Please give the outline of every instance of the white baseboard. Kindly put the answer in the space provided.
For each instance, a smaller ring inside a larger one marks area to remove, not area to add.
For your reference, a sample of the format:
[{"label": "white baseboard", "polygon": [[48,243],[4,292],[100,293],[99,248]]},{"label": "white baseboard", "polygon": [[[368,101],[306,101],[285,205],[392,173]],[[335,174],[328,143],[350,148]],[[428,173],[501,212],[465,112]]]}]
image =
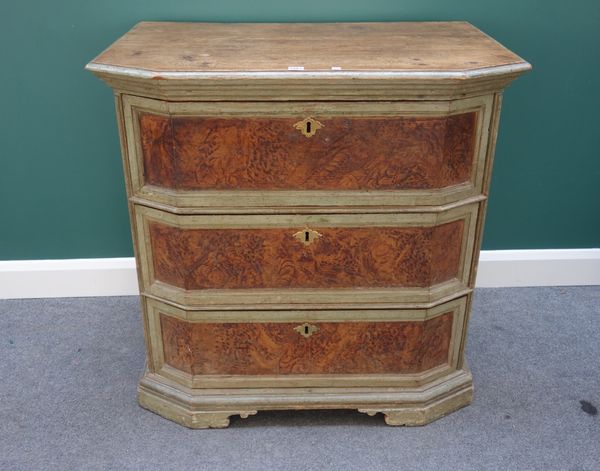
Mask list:
[{"label": "white baseboard", "polygon": [[104,258],[100,259],[33,260],[23,261],[0,261],[0,299],[108,296],[134,295],[138,293],[135,259],[131,258]]},{"label": "white baseboard", "polygon": [[566,286],[587,285],[600,285],[600,248],[591,249],[563,249],[482,251],[478,268],[476,287],[490,287]]},{"label": "white baseboard", "polygon": [[[22,261],[0,261],[0,299],[138,295],[138,289],[134,258],[106,258],[102,259],[36,260]],[[556,286],[585,285],[600,285],[600,249],[552,249],[550,250],[516,250],[482,251],[478,270],[477,287],[487,288],[495,287]]]}]

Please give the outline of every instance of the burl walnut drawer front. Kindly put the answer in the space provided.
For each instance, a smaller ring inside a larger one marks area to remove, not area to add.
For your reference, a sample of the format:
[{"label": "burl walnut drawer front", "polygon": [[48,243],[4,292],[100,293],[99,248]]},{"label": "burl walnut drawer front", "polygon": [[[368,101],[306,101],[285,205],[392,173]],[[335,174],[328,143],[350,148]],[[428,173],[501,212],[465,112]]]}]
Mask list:
[{"label": "burl walnut drawer front", "polygon": [[217,305],[376,302],[427,302],[467,287],[472,254],[477,208],[477,204],[469,204],[439,213],[301,215],[232,215],[228,216],[196,215],[176,215],[140,206],[136,207],[139,238],[145,250],[142,259],[142,272],[145,292],[187,305]]},{"label": "burl walnut drawer front", "polygon": [[125,96],[124,107],[130,170],[135,197],[175,206],[192,209],[233,207],[318,206],[360,206],[416,204],[441,204],[481,193],[483,172],[491,107],[491,97],[481,97],[449,102],[269,103],[175,103]]},{"label": "burl walnut drawer front", "polygon": [[310,384],[325,383],[326,375],[332,375],[329,380],[341,382],[360,375],[381,376],[380,381],[395,382],[428,378],[433,369],[455,367],[460,325],[463,321],[466,298],[461,298],[431,309],[395,310],[367,310],[350,313],[333,311],[327,312],[309,311],[201,312],[186,311],[149,299],[149,322],[154,330],[154,368],[164,374],[184,377],[189,386],[235,385],[236,377],[267,385],[293,379],[306,381]]}]

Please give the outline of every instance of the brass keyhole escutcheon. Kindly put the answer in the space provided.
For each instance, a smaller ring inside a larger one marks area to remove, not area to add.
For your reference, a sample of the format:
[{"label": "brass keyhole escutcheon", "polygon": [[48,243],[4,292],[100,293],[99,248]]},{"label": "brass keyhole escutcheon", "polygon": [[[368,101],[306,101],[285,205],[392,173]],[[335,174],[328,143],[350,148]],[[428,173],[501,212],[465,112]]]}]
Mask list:
[{"label": "brass keyhole escutcheon", "polygon": [[316,326],[311,324],[305,323],[294,328],[294,330],[304,337],[307,338],[315,333],[320,329]]},{"label": "brass keyhole escutcheon", "polygon": [[307,227],[304,229],[293,234],[293,237],[300,241],[303,245],[307,246],[311,244],[323,235],[314,230]]},{"label": "brass keyhole escutcheon", "polygon": [[294,128],[298,129],[305,137],[309,138],[315,135],[318,129],[319,129],[325,126],[318,121],[312,118],[308,117],[294,124]]}]

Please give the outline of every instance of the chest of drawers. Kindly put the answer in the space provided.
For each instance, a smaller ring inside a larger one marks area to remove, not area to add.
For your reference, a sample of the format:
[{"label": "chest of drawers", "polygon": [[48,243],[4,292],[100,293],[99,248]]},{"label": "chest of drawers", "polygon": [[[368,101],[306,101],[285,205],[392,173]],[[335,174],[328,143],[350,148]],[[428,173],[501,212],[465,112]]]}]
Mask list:
[{"label": "chest of drawers", "polygon": [[141,23],[86,66],[114,89],[139,281],[147,355],[147,367],[139,385],[140,405],[191,428],[226,427],[232,414],[246,417],[260,410],[287,409],[352,408],[370,414],[382,412],[388,425],[422,425],[470,403],[473,382],[463,356],[503,88],[531,66],[466,22],[445,23],[239,24],[176,23]]}]

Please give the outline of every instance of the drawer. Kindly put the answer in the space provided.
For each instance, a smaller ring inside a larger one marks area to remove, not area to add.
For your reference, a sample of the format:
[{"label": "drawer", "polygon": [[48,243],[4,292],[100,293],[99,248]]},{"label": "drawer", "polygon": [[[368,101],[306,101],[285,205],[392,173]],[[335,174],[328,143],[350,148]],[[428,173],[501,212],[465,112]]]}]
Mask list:
[{"label": "drawer", "polygon": [[166,102],[125,95],[123,102],[130,172],[135,197],[179,208],[220,211],[224,208],[259,208],[289,206],[322,206],[439,205],[481,193],[492,102],[491,96],[444,102],[412,102],[246,103]]},{"label": "drawer", "polygon": [[462,340],[460,335],[468,298],[463,297],[428,309],[329,311],[255,311],[201,312],[187,311],[153,300],[147,300],[147,312],[151,335],[152,368],[162,374],[183,380],[191,387],[281,386],[286,385],[317,385],[330,386],[348,384],[359,386],[362,380],[371,386],[426,381],[451,368],[456,368]]},{"label": "drawer", "polygon": [[472,203],[445,211],[429,213],[302,215],[178,215],[140,206],[135,207],[142,271],[144,292],[186,305],[199,306],[221,305],[378,303],[387,302],[428,302],[468,287],[478,206]]}]

